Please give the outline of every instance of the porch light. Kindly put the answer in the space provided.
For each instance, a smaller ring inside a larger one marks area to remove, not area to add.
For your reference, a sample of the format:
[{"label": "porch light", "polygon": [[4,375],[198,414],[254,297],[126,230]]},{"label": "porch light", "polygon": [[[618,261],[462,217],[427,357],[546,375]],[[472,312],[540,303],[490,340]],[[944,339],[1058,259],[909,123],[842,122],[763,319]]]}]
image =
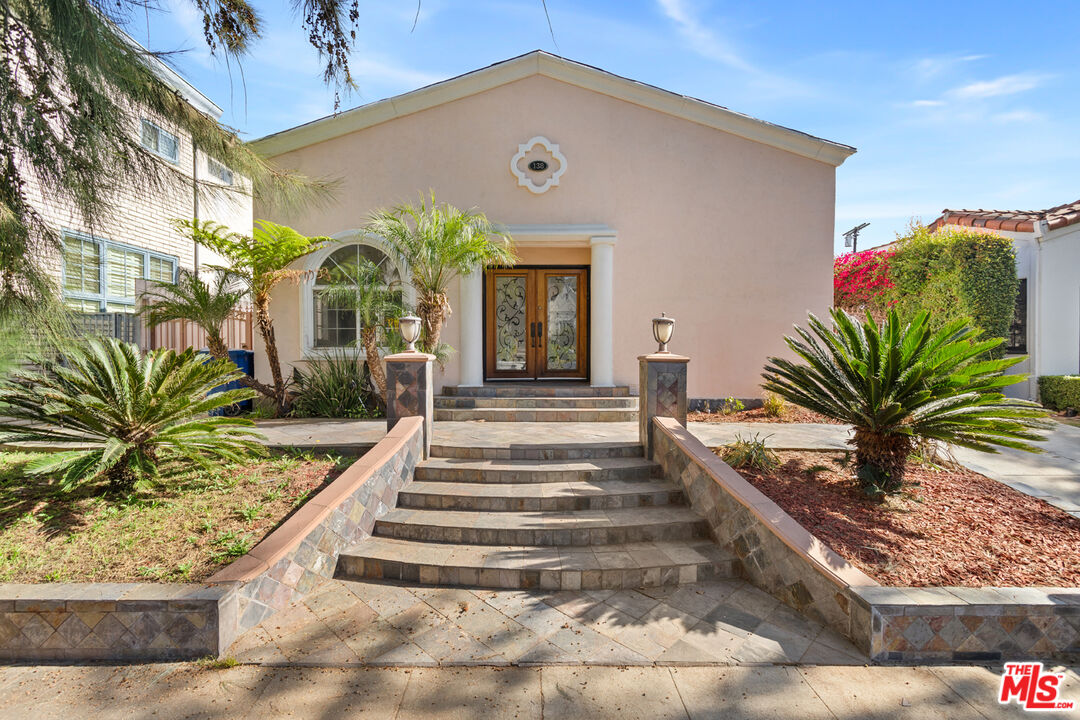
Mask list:
[{"label": "porch light", "polygon": [[652,320],[652,326],[654,338],[659,345],[657,353],[668,353],[667,344],[671,339],[675,322],[674,319],[666,317],[666,313],[662,313],[661,316]]},{"label": "porch light", "polygon": [[409,315],[400,318],[398,322],[401,335],[407,345],[406,352],[417,352],[415,345],[420,336],[421,328],[421,319],[415,316]]}]

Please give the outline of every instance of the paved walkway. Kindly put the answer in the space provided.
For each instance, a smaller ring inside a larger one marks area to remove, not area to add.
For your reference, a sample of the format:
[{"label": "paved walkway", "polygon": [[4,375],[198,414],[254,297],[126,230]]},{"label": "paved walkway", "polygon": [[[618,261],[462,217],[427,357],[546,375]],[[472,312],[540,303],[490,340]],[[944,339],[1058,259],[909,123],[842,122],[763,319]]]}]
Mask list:
[{"label": "paved walkway", "polygon": [[[980,720],[1031,717],[1015,705],[1001,706],[996,702],[1000,671],[981,667],[713,667],[373,668],[282,668],[253,666],[213,669],[187,664],[122,666],[28,667],[0,668],[0,699],[4,720],[190,718],[282,718],[401,720],[503,718],[576,720],[705,719],[755,720],[796,718],[841,720],[886,719]],[[1068,669],[1061,697],[1080,701],[1080,674]],[[1076,713],[1044,713],[1052,717],[1076,717]]]},{"label": "paved walkway", "polygon": [[[556,444],[602,442],[638,442],[638,426],[636,422],[551,422],[505,423],[474,421],[442,421],[434,423],[433,443],[441,445],[460,445],[471,446],[524,444]],[[257,424],[270,446],[314,448],[341,448],[353,445],[370,448],[386,434],[385,420],[329,420],[261,420]],[[738,435],[747,436],[757,434],[768,439],[770,447],[789,449],[816,448],[845,448],[849,432],[845,426],[820,424],[709,423],[689,423],[689,429],[708,446],[728,443]]]},{"label": "paved walkway", "polygon": [[[1056,422],[1041,454],[1005,449],[994,455],[959,448],[955,454],[958,460],[968,467],[1017,490],[1040,498],[1080,518],[1080,428]],[[435,422],[433,443],[445,445],[507,445],[519,443],[637,442],[638,424],[623,422],[601,423],[531,423]],[[707,446],[713,447],[729,443],[738,436],[760,435],[773,449],[846,449],[850,431],[847,426],[823,424],[743,423],[688,423],[689,430]],[[259,422],[259,428],[267,437],[269,445],[324,448],[361,451],[377,442],[385,433],[385,421],[316,420],[312,421],[279,420]]]},{"label": "paved walkway", "polygon": [[238,639],[228,653],[245,663],[284,664],[404,666],[471,665],[725,665],[770,663],[865,664],[868,659],[841,635],[801,616],[743,580],[729,580],[634,590],[582,591],[482,590],[339,581],[330,582]]}]

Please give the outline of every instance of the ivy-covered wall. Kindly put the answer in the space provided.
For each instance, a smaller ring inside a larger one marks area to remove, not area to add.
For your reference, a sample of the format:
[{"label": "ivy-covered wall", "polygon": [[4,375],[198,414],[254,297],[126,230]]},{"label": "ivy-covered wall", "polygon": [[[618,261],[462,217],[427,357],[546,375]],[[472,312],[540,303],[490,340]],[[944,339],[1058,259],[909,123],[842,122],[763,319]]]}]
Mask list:
[{"label": "ivy-covered wall", "polygon": [[[853,256],[840,256],[834,266],[834,284],[839,298],[840,282],[850,286],[853,278],[861,281],[860,288],[871,280],[876,294],[871,294],[865,305],[873,311],[880,305],[894,307],[905,317],[923,310],[929,311],[935,328],[959,317],[968,318],[989,337],[1006,338],[1012,321],[1019,284],[1016,271],[1016,255],[1010,240],[992,233],[963,228],[947,227],[932,233],[924,226],[913,225],[906,236],[900,237],[884,258],[867,258],[855,265]],[[872,261],[872,273],[864,270]],[[858,292],[845,295],[858,299]],[[995,353],[1004,353],[1004,344]],[[857,267],[862,273],[851,272]]]}]

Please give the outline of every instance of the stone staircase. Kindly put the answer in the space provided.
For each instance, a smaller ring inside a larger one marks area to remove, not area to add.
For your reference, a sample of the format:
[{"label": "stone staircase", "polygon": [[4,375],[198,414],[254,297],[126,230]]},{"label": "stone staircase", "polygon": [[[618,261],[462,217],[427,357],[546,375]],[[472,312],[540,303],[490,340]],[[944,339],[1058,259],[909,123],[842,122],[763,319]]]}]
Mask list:
[{"label": "stone staircase", "polygon": [[442,396],[434,397],[435,421],[537,422],[617,422],[637,420],[638,398],[630,395],[628,387],[596,388],[581,384],[500,384],[477,387],[444,387]]},{"label": "stone staircase", "polygon": [[683,490],[661,478],[658,465],[643,458],[641,446],[633,443],[605,443],[566,445],[514,444],[505,446],[467,447],[433,445],[433,457],[417,466],[414,481],[398,494],[398,506],[376,521],[373,537],[346,550],[338,559],[337,576],[346,579],[377,579],[434,585],[502,588],[615,589],[668,585],[735,576],[734,557],[710,540],[705,520],[687,505]]}]

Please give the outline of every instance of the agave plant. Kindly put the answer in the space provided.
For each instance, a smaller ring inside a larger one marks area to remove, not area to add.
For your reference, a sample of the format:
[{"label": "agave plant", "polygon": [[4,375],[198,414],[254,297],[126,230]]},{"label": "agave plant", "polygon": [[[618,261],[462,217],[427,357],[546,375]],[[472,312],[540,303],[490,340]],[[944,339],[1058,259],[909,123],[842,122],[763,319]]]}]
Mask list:
[{"label": "agave plant", "polygon": [[0,383],[0,402],[7,417],[0,424],[0,442],[33,442],[58,443],[57,449],[34,460],[26,468],[31,474],[58,474],[65,487],[104,477],[113,491],[129,492],[140,480],[194,465],[208,466],[213,459],[238,461],[262,451],[249,420],[208,414],[252,397],[255,393],[248,388],[213,392],[243,374],[231,363],[211,359],[190,349],[180,353],[163,348],[142,355],[137,346],[110,338],[92,338],[66,349],[63,361],[40,359],[38,367],[15,371]]},{"label": "agave plant", "polygon": [[902,487],[905,464],[918,440],[933,440],[993,453],[996,446],[1039,452],[1030,442],[1044,439],[1036,430],[1047,427],[1045,412],[1038,404],[1004,397],[1000,389],[1023,380],[1023,375],[1003,375],[1005,370],[1023,358],[989,359],[988,352],[1003,341],[999,338],[977,342],[977,331],[959,319],[933,331],[925,311],[904,324],[894,309],[880,326],[869,317],[862,324],[842,310],[832,310],[833,329],[810,315],[810,331],[795,327],[800,339],[784,338],[803,364],[772,356],[765,367],[763,388],[803,407],[854,426],[855,468],[864,492],[877,499]]}]

